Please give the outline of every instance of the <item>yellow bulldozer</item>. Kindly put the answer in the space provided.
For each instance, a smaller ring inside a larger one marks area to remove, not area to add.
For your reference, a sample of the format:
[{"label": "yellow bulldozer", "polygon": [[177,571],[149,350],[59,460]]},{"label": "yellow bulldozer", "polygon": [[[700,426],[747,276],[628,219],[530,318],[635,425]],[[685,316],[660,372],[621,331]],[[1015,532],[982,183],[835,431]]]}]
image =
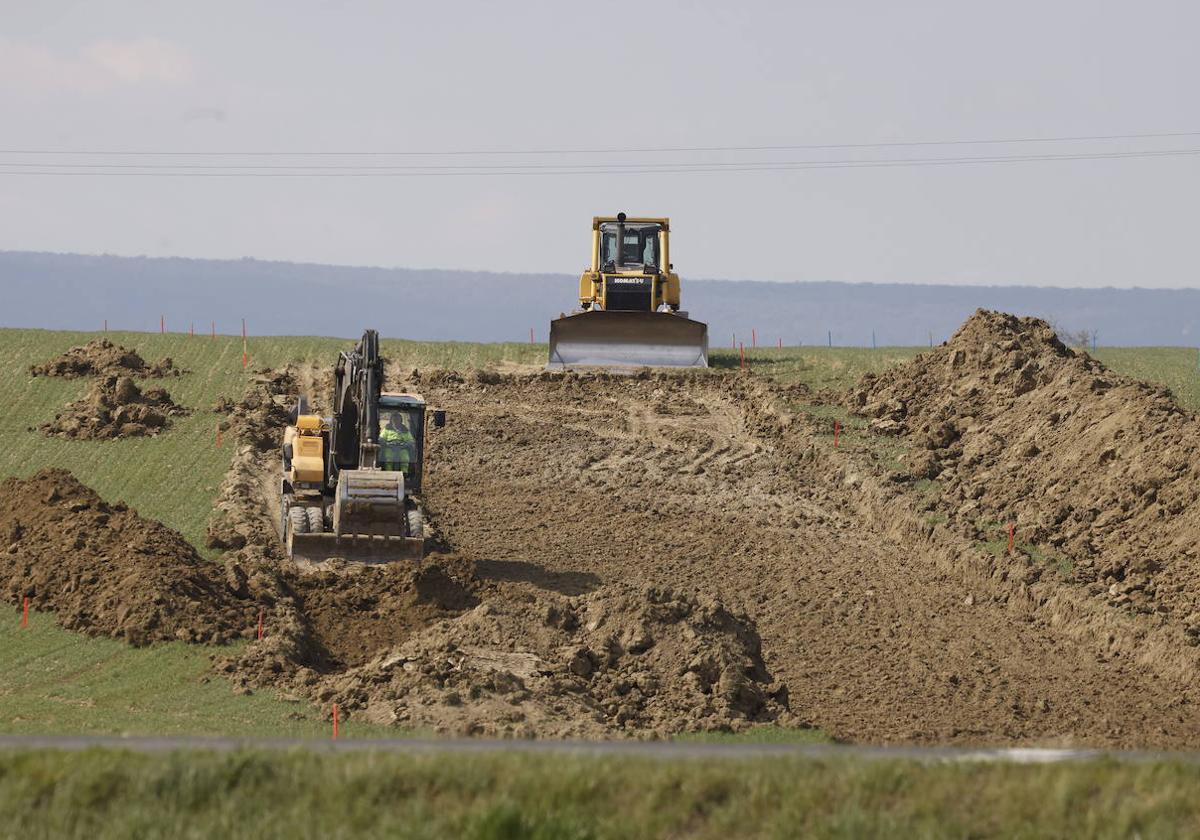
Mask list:
[{"label": "yellow bulldozer", "polygon": [[580,277],[579,296],[580,310],[550,322],[548,367],[552,369],[587,367],[638,367],[645,366],[708,367],[708,325],[688,318],[688,312],[680,310],[680,281],[671,264],[669,247],[670,225],[668,218],[630,217],[620,212],[614,217],[594,217],[592,225],[592,255],[590,268]]},{"label": "yellow bulldozer", "polygon": [[284,431],[282,453],[281,508],[280,532],[289,558],[301,563],[318,563],[335,558],[351,562],[379,563],[421,559],[424,553],[425,531],[420,495],[424,470],[425,434],[428,418],[436,428],[445,424],[445,411],[429,411],[423,398],[416,394],[383,392],[383,367],[377,331],[368,330],[353,350],[341,353],[336,366],[331,416],[323,417],[310,411],[307,398],[299,397],[292,422]]}]

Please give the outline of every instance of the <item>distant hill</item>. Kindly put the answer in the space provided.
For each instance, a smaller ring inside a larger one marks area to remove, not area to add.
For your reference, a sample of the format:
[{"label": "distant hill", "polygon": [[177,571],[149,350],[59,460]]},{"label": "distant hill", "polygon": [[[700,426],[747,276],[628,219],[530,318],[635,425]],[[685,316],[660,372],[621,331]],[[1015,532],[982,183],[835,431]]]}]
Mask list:
[{"label": "distant hill", "polygon": [[[125,257],[0,251],[0,326],[98,330],[107,318],[110,329],[157,330],[162,315],[169,331],[186,331],[192,323],[202,332],[215,320],[218,332],[238,332],[243,316],[253,334],[358,336],[366,325],[378,328],[385,336],[429,340],[527,341],[532,327],[538,341],[545,341],[549,320],[574,307],[577,275],[520,274],[414,269],[368,268],[263,261]],[[1200,343],[1200,290],[1093,289],[822,283],[782,283],[685,279],[684,304],[694,318],[708,322],[712,346],[729,346],[735,334],[749,346],[752,328],[763,343],[850,345],[891,345],[912,345],[944,340],[979,306],[1044,317],[1071,331],[1097,331],[1101,345],[1192,345]]]}]

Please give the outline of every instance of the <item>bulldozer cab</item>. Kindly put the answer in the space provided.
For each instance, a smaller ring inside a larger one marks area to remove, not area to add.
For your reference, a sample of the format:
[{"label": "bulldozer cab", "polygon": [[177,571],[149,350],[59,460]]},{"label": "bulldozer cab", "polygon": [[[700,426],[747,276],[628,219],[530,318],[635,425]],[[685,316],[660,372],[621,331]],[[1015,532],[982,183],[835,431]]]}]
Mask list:
[{"label": "bulldozer cab", "polygon": [[407,492],[420,493],[423,465],[424,424],[426,405],[419,397],[405,394],[381,394],[379,401],[379,425],[377,466],[382,470],[404,472]]},{"label": "bulldozer cab", "polygon": [[600,224],[600,269],[606,272],[619,272],[625,270],[634,270],[653,273],[659,271],[661,265],[659,257],[662,226],[657,223],[628,223],[606,222]]}]

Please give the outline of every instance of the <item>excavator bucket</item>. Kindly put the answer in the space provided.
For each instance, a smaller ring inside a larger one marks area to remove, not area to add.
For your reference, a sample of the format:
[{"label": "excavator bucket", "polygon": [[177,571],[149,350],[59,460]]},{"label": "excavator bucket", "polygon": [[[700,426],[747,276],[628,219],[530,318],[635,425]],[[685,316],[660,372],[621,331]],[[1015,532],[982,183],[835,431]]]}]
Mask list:
[{"label": "excavator bucket", "polygon": [[303,563],[318,563],[333,559],[364,563],[385,563],[406,560],[421,560],[424,550],[424,538],[408,534],[403,472],[370,469],[340,471],[333,510],[332,530],[319,532],[289,530],[288,551],[293,560]]},{"label": "excavator bucket", "polygon": [[589,311],[562,317],[551,322],[548,369],[557,369],[597,366],[606,367],[708,367],[708,344],[707,325],[673,313],[618,311]]},{"label": "excavator bucket", "polygon": [[404,473],[400,471],[388,471],[377,469],[342,470],[339,474],[333,511],[333,533],[338,536],[403,536],[405,532]]}]

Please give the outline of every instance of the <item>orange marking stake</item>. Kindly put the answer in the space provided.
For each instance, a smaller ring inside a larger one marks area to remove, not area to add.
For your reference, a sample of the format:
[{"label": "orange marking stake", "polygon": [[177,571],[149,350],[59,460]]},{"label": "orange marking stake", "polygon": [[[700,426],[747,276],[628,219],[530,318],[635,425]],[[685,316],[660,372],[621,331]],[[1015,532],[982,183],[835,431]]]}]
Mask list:
[{"label": "orange marking stake", "polygon": [[21,627],[26,629],[28,622],[28,618],[29,600],[27,596],[23,600],[23,610],[22,614]]},{"label": "orange marking stake", "polygon": [[190,323],[189,334],[190,337],[194,337],[195,333],[194,332],[194,321]]},{"label": "orange marking stake", "polygon": [[741,370],[745,370],[745,361],[744,344],[739,344],[740,358],[740,366]]},{"label": "orange marking stake", "polygon": [[337,740],[339,733],[339,716],[338,705],[335,703],[332,708],[332,740]]},{"label": "orange marking stake", "polygon": [[752,329],[752,347],[756,347],[757,345],[756,334],[756,329]]},{"label": "orange marking stake", "polygon": [[243,352],[243,371],[248,367],[248,356],[247,337],[245,320],[243,317],[242,322]]},{"label": "orange marking stake", "polygon": [[216,428],[216,437],[215,448],[221,448],[222,444],[222,431],[219,422]]},{"label": "orange marking stake", "polygon": [[840,421],[836,420],[834,422],[834,439],[833,443],[835,449],[839,447],[840,427]]},{"label": "orange marking stake", "polygon": [[107,323],[107,319],[104,319],[104,332],[107,332],[108,327]]},{"label": "orange marking stake", "polygon": [[782,340],[781,336],[778,340],[778,349],[783,349]]},{"label": "orange marking stake", "polygon": [[1014,551],[1015,543],[1015,526],[1013,523],[1009,523],[1008,528],[1008,550],[1011,555]]}]

